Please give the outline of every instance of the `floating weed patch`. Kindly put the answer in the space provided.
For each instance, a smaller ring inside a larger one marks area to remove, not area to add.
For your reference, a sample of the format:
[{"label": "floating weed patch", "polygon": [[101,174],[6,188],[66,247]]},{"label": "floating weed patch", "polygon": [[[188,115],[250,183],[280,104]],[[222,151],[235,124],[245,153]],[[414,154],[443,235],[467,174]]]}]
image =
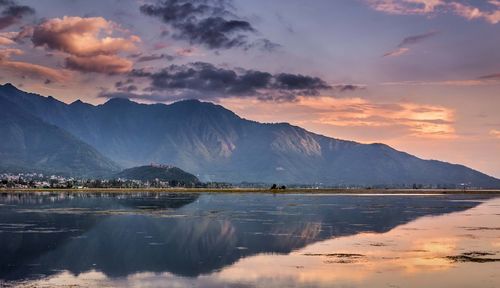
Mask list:
[{"label": "floating weed patch", "polygon": [[460,227],[458,228],[462,228],[466,230],[472,231],[489,230],[500,230],[500,227],[486,227],[481,226],[477,227]]},{"label": "floating weed patch", "polygon": [[446,256],[445,258],[452,262],[460,262],[465,263],[463,262],[481,263],[496,262],[500,262],[500,258],[494,258],[484,257],[487,256],[493,256],[496,254],[494,253],[485,252],[477,251],[474,251],[470,252],[466,252],[459,255],[450,256]]},{"label": "floating weed patch", "polygon": [[335,257],[344,257],[342,258],[350,257],[357,258],[364,257],[366,256],[362,254],[350,253],[305,253],[304,256],[316,256]]},{"label": "floating weed patch", "polygon": [[350,264],[358,262],[365,258],[365,255],[361,254],[351,253],[324,253],[326,254],[318,253],[305,253],[304,256],[312,256],[327,257],[328,259],[324,261],[324,263],[331,264]]},{"label": "floating weed patch", "polygon": [[374,242],[376,243],[371,243],[368,245],[376,247],[381,247],[388,246],[388,244],[380,242]]}]

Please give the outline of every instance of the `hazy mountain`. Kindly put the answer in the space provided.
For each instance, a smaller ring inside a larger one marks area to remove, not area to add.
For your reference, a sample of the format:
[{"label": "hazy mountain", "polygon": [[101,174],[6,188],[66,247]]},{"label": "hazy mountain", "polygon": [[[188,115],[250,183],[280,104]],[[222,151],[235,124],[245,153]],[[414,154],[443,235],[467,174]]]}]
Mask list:
[{"label": "hazy mountain", "polygon": [[70,175],[78,175],[93,176],[109,174],[118,169],[117,165],[103,156],[93,148],[62,129],[48,123],[30,114],[4,98],[0,97],[0,134],[3,138],[0,142],[0,170],[15,172],[43,172]]},{"label": "hazy mountain", "polygon": [[126,169],[121,172],[114,175],[115,178],[122,178],[131,180],[152,181],[156,179],[163,181],[177,181],[183,183],[188,183],[195,184],[200,182],[197,177],[178,168],[173,166],[163,166],[145,165],[147,166],[142,166]]},{"label": "hazy mountain", "polygon": [[375,185],[379,184],[392,185],[417,183],[426,184],[452,184],[465,183],[485,187],[500,187],[500,180],[463,166],[432,160],[423,160],[383,144],[364,144],[331,138],[309,132],[301,128],[284,123],[274,124],[264,124],[243,119],[221,106],[195,100],[182,101],[167,105],[162,104],[146,105],[123,99],[112,99],[104,104],[95,106],[78,101],[68,105],[53,98],[23,92],[10,85],[0,87],[0,97],[6,98],[29,111],[36,116],[71,133],[103,154],[125,167],[139,166],[153,162],[173,165],[195,174],[202,180],[238,182],[243,181],[259,182]]}]

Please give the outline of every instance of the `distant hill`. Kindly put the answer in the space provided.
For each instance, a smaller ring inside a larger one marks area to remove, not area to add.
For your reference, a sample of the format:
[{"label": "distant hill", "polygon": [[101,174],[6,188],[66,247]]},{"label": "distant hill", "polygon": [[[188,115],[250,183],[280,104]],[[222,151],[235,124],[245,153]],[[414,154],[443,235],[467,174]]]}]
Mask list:
[{"label": "distant hill", "polygon": [[0,133],[1,137],[0,146],[0,171],[19,172],[41,172],[77,176],[98,176],[112,173],[120,168],[114,162],[103,156],[91,146],[83,142],[64,130],[46,122],[30,114],[6,99],[0,97]]},{"label": "distant hill", "polygon": [[156,179],[169,182],[176,181],[182,183],[191,184],[195,184],[200,182],[197,177],[180,169],[176,167],[170,166],[154,166],[150,165],[148,166],[143,166],[126,169],[121,172],[114,175],[115,178],[122,178],[131,180],[152,181]]},{"label": "distant hill", "polygon": [[424,184],[458,185],[462,183],[478,187],[500,187],[500,180],[464,166],[433,160],[424,160],[379,143],[366,144],[326,137],[286,123],[266,124],[244,119],[221,106],[195,100],[180,101],[169,105],[159,104],[148,105],[136,103],[125,99],[112,99],[104,104],[95,106],[78,101],[66,104],[53,98],[24,92],[7,84],[0,87],[0,96],[22,107],[32,115],[64,130],[91,146],[123,167],[141,166],[150,163],[168,163],[197,175],[201,181],[279,183],[290,184],[356,185],[363,186],[386,185],[390,186]]}]

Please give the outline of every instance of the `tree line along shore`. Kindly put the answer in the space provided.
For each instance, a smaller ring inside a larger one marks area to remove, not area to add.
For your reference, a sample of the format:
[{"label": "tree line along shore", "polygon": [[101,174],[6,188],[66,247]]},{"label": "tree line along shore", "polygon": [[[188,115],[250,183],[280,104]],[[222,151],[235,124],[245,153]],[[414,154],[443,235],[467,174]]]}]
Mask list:
[{"label": "tree line along shore", "polygon": [[185,192],[190,193],[260,193],[283,194],[307,193],[316,194],[385,194],[389,195],[394,194],[406,194],[410,195],[429,194],[483,194],[500,195],[500,189],[365,189],[357,188],[357,189],[323,188],[318,189],[310,188],[267,189],[265,188],[190,188],[176,187],[174,188],[82,188],[84,189],[73,188],[0,188],[0,193],[35,193],[39,192],[56,193],[136,193],[147,192],[170,193],[181,193]]}]

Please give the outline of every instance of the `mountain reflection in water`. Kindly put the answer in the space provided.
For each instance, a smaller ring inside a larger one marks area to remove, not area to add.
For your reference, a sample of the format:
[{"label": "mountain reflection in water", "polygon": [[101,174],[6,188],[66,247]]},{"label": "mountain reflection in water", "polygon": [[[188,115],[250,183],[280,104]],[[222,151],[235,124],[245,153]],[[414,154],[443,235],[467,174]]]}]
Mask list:
[{"label": "mountain reflection in water", "polygon": [[[232,194],[142,193],[121,195],[101,193],[93,194],[62,194],[40,193],[36,194],[0,194],[0,278],[9,283],[58,280],[84,281],[78,285],[96,286],[95,281],[105,281],[105,285],[122,286],[129,281],[137,281],[135,286],[142,286],[141,281],[157,281],[175,278],[185,284],[203,287],[245,283],[249,286],[263,286],[263,279],[271,280],[282,274],[284,278],[270,286],[300,286],[300,280],[290,276],[290,268],[305,279],[316,280],[325,285],[334,279],[324,274],[348,277],[341,273],[330,273],[333,265],[344,265],[334,269],[362,277],[363,272],[358,269],[374,272],[377,268],[370,262],[370,257],[385,258],[386,266],[397,265],[400,252],[386,251],[389,247],[407,250],[415,254],[431,251],[445,254],[455,252],[456,241],[451,236],[433,235],[419,231],[420,239],[405,239],[418,228],[400,226],[422,216],[443,214],[462,211],[475,207],[489,197],[474,195],[450,195],[416,196],[401,195],[379,196],[271,194]],[[407,263],[408,270],[425,268],[430,262]],[[450,261],[439,258],[433,268],[451,266]],[[500,250],[500,243],[497,237],[491,245]],[[223,281],[212,275],[229,277]],[[485,230],[494,236],[497,230]],[[376,254],[377,249],[384,250],[383,255]],[[59,284],[48,282],[49,287]],[[327,283],[319,281],[326,277]],[[360,267],[354,271],[352,265]]]}]

